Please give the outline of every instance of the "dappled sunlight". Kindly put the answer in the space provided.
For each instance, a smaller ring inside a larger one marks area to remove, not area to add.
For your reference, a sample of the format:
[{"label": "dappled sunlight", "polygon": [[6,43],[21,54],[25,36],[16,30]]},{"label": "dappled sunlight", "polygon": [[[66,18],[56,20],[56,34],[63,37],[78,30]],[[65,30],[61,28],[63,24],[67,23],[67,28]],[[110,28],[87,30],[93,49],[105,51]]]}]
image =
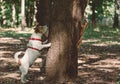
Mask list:
[{"label": "dappled sunlight", "polygon": [[7,62],[11,63],[16,61],[12,58],[7,58],[1,57],[0,61],[3,61],[7,63]]},{"label": "dappled sunlight", "polygon": [[[81,41],[84,43],[82,44],[91,44],[95,46],[105,46],[116,45],[120,45],[120,42],[117,40],[112,41],[114,40],[108,40],[104,41],[100,39],[89,39]],[[103,39],[109,39],[113,37],[111,37],[106,37]],[[118,37],[118,39],[119,39],[119,38]]]},{"label": "dappled sunlight", "polygon": [[[113,84],[114,84],[117,79],[120,80],[119,76],[120,72],[120,39],[118,31],[113,30],[113,31],[109,30],[107,34],[107,30],[109,29],[103,31],[103,29],[101,29],[98,27],[97,29],[89,30],[93,32],[87,32],[87,36],[83,37],[83,42],[80,49],[79,48],[78,57],[78,76],[80,76],[79,82],[80,81],[84,81],[84,84],[86,84],[92,82],[91,84],[112,84],[113,81]],[[6,30],[5,29],[5,34],[0,34],[0,36],[2,35],[4,36],[0,38],[0,76],[1,74],[0,80],[2,79],[6,84],[6,80],[14,82],[12,83],[15,84],[17,80],[18,84],[20,83],[20,74],[18,66],[13,57],[15,52],[20,51],[24,51],[26,48],[26,44],[23,40],[27,41],[26,36],[28,36],[24,34],[27,34],[24,32],[14,31],[20,34],[17,38],[15,37],[14,36],[18,35],[14,33],[10,31],[10,30]],[[42,76],[38,73],[40,72],[40,68],[41,58],[38,58],[29,70],[28,77],[28,78],[31,82],[36,81],[40,81],[44,80],[45,76]],[[6,33],[6,31],[9,31],[9,33]],[[5,36],[11,36],[9,37],[3,37]],[[21,36],[21,32],[22,34],[24,36]],[[1,84],[3,83],[1,82],[0,82]],[[86,33],[85,34],[86,36]],[[7,35],[8,34],[10,35]],[[14,37],[11,37],[12,36]]]},{"label": "dappled sunlight", "polygon": [[34,31],[34,29],[32,28],[25,28],[24,32],[23,30],[22,32],[20,27],[18,28],[3,28],[5,29],[1,28],[0,27],[0,31],[3,32],[10,32],[23,33],[33,33]]},{"label": "dappled sunlight", "polygon": [[15,43],[20,44],[22,42],[18,39],[17,39],[5,37],[6,38],[0,38],[0,43],[1,43],[14,44]]},{"label": "dappled sunlight", "polygon": [[81,42],[86,43],[95,43],[100,41],[100,39],[86,39],[88,40],[84,40]]},{"label": "dappled sunlight", "polygon": [[[0,58],[5,57],[3,58],[8,58],[15,52],[13,51],[9,51],[1,50],[0,54]],[[8,48],[3,48],[6,49]],[[1,47],[1,49],[2,49],[2,48]]]},{"label": "dappled sunlight", "polygon": [[[120,41],[119,36],[114,35],[112,36],[106,36],[102,35],[104,36],[99,38],[94,38],[84,39],[80,50],[79,49],[78,66],[78,74],[80,77],[82,81],[84,81],[85,84],[89,83],[92,84],[116,84],[116,81],[119,80],[120,80],[120,75],[119,77],[120,71]],[[95,30],[98,32],[99,32],[99,30]]]},{"label": "dappled sunlight", "polygon": [[101,43],[99,44],[91,44],[94,46],[109,46],[107,44]]},{"label": "dappled sunlight", "polygon": [[0,77],[3,78],[10,78],[17,79],[18,80],[20,76],[19,73],[7,73],[4,75]]}]

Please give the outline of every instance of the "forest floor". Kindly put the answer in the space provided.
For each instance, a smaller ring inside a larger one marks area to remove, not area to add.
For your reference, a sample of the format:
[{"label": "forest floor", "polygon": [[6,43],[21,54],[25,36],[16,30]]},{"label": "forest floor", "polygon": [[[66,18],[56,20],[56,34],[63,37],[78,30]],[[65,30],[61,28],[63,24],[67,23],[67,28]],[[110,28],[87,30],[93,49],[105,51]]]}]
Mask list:
[{"label": "forest floor", "polygon": [[[79,84],[120,84],[120,31],[116,32],[112,30],[110,35],[105,36],[106,35],[99,37],[101,38],[95,37],[97,38],[88,38],[86,36],[84,40],[83,38],[83,43],[80,50],[79,49],[78,68],[78,78]],[[15,52],[20,50],[24,51],[26,48],[26,41],[21,40],[23,39],[27,39],[30,35],[28,32],[28,34],[21,32],[23,33],[17,32],[20,30],[14,29],[0,29],[0,84],[21,84],[20,81],[20,73],[17,65],[13,57]],[[42,75],[40,75],[40,68],[39,64],[41,61],[41,59],[39,57],[34,64],[29,70],[28,76],[26,77],[28,78],[30,82],[27,84],[41,84],[43,83],[39,83],[43,80],[44,76]],[[100,31],[96,30],[95,30],[94,34],[96,31],[98,35],[99,34],[98,32]],[[113,32],[113,35],[111,35],[112,34]],[[86,35],[86,32],[85,33]]]}]

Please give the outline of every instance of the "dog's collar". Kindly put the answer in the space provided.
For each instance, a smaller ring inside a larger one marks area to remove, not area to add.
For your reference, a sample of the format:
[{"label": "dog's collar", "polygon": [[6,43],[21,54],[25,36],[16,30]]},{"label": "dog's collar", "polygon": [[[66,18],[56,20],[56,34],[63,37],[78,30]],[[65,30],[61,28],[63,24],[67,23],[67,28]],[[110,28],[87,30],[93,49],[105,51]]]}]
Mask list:
[{"label": "dog's collar", "polygon": [[28,48],[30,48],[34,50],[41,51],[39,49],[32,47],[28,46]]},{"label": "dog's collar", "polygon": [[42,41],[40,38],[29,38],[29,40],[33,40]]}]

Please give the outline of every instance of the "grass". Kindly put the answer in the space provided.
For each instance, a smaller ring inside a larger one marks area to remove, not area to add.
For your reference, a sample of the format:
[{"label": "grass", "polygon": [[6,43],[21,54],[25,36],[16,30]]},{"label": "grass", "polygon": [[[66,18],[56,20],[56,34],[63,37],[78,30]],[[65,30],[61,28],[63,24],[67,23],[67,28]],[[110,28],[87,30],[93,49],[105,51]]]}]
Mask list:
[{"label": "grass", "polygon": [[[27,38],[30,37],[31,33],[28,32],[28,33],[21,32],[19,33],[15,31],[12,30],[4,31],[1,30],[0,33],[0,37],[7,37],[16,38],[23,37]],[[3,30],[4,30],[4,29],[3,28]]]},{"label": "grass", "polygon": [[4,32],[0,33],[0,37],[10,37],[17,38],[22,37],[26,37],[26,38],[30,36],[30,34],[19,34],[15,32],[10,32],[12,31],[8,32]]},{"label": "grass", "polygon": [[[99,26],[94,28],[92,27],[87,27],[85,31],[83,36],[83,40],[86,40],[86,43],[92,44],[95,43],[112,43],[110,42],[115,43],[116,43],[120,42],[120,36],[119,38],[120,34],[120,29],[118,29],[112,28]],[[11,30],[5,31],[1,31],[0,29],[0,37],[9,37],[16,38],[23,37],[27,38],[30,37],[31,33],[28,31],[26,31],[23,33],[24,32],[20,33],[22,32],[19,33],[15,31]]]},{"label": "grass", "polygon": [[[117,43],[120,42],[120,36],[119,38],[120,34],[120,29],[111,28],[107,27],[102,27],[98,26],[100,27],[94,27],[96,28],[91,27],[87,27],[84,33],[83,38],[85,40],[91,40],[91,43],[104,43],[117,42]],[[96,41],[93,41],[94,40]]]}]

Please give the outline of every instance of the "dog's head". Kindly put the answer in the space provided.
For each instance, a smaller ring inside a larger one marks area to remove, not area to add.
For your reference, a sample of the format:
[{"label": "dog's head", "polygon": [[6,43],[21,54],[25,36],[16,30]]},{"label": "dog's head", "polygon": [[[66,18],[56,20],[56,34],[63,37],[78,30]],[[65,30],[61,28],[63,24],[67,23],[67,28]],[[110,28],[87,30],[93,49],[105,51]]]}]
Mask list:
[{"label": "dog's head", "polygon": [[40,33],[44,34],[48,32],[48,27],[46,25],[42,26],[37,25],[34,29],[35,31],[35,33]]},{"label": "dog's head", "polygon": [[49,34],[48,29],[48,27],[46,25],[42,26],[38,26],[38,24],[34,29],[35,33],[40,33],[44,36],[41,37],[46,40],[48,37],[48,32]]}]

